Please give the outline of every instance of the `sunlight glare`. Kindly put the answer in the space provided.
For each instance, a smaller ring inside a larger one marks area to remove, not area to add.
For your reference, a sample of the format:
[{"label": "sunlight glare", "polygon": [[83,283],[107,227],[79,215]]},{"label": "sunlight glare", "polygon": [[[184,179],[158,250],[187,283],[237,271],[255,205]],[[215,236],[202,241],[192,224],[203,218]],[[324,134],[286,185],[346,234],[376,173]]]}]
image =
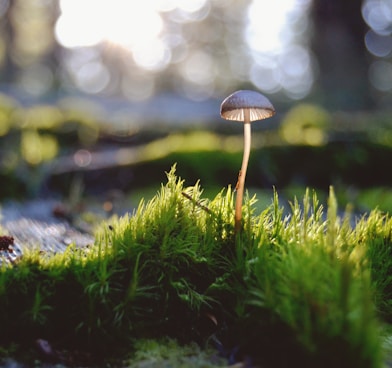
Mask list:
[{"label": "sunlight glare", "polygon": [[177,1],[175,0],[157,0],[155,3],[156,10],[162,12],[169,12],[175,9]]},{"label": "sunlight glare", "polygon": [[161,17],[150,2],[133,2],[125,0],[83,0],[82,2],[77,0],[60,0],[60,4],[61,14],[56,25],[56,36],[58,40],[63,46],[67,47],[90,46],[95,45],[103,41],[110,41],[118,44],[127,46],[132,45],[136,42],[141,43],[146,40],[156,38],[162,30],[163,24]]},{"label": "sunlight glare", "polygon": [[133,48],[133,56],[136,63],[137,64],[147,70],[156,71],[164,69],[170,61],[170,51],[162,41],[158,39],[150,40],[149,44],[145,45],[139,44]]},{"label": "sunlight glare", "polygon": [[[215,42],[211,26],[203,28],[202,23],[214,11],[218,12],[216,2],[205,0],[144,0],[140,2],[129,0],[59,0],[60,12],[55,27],[55,36],[59,44],[68,49],[68,57],[65,62],[67,71],[79,88],[89,93],[98,93],[118,82],[116,75],[121,73],[112,72],[105,65],[108,59],[119,60],[125,71],[126,76],[121,80],[121,88],[123,93],[133,99],[142,99],[151,95],[155,89],[155,84],[150,81],[140,92],[132,84],[135,68],[145,76],[157,74],[174,65],[183,85],[182,89],[193,98],[199,99],[203,94],[207,96],[214,90],[219,71],[218,60],[200,48],[198,43],[207,45]],[[234,50],[228,50],[232,77],[250,81],[258,88],[273,93],[282,91],[292,97],[298,98],[308,94],[314,80],[312,68],[312,56],[301,40],[308,29],[306,10],[310,8],[311,0],[249,0],[243,36],[245,41]],[[237,53],[249,55],[249,65],[237,57]],[[99,55],[93,55],[95,49]],[[221,0],[224,8],[225,1]],[[102,52],[102,61],[99,56]]]},{"label": "sunlight glare", "polygon": [[[120,45],[132,51],[136,50],[136,62],[147,69],[155,69],[156,65],[167,59],[167,54],[159,42],[159,38],[163,28],[163,21],[154,3],[150,1],[138,2],[123,0],[60,0],[60,6],[61,14],[56,23],[55,34],[58,41],[63,47],[72,48],[91,46],[95,46],[103,42],[107,42]],[[145,55],[141,56],[140,50],[151,50]]]},{"label": "sunlight glare", "polygon": [[97,61],[93,61],[88,63],[83,64],[80,68],[77,69],[75,77],[76,83],[80,89],[88,93],[97,93],[101,91],[106,87],[110,80],[110,74],[107,68],[101,63]]},{"label": "sunlight glare", "polygon": [[186,12],[196,12],[203,8],[206,2],[206,0],[187,0],[185,1],[177,1],[178,5],[178,8]]},{"label": "sunlight glare", "polygon": [[148,44],[158,38],[163,28],[163,22],[161,17],[152,6],[152,2],[135,2],[124,0],[117,0],[117,6],[113,6],[112,1],[108,0],[108,4],[110,1],[110,9],[112,9],[110,16],[111,21],[107,25],[105,32],[104,39],[120,45],[131,47]]},{"label": "sunlight glare", "polygon": [[81,2],[77,0],[60,0],[60,8],[61,14],[56,23],[55,28],[55,35],[58,42],[63,46],[68,48],[86,46],[92,46],[97,44],[102,41],[103,36],[101,24],[102,10],[102,1],[89,0],[85,0]]},{"label": "sunlight glare", "polygon": [[247,41],[252,50],[260,52],[277,53],[281,51],[284,46],[286,46],[289,40],[285,39],[283,31],[288,21],[291,12],[295,7],[297,0],[284,0],[278,1],[262,0],[252,1],[252,2],[248,10],[248,16],[249,22],[246,31]]},{"label": "sunlight glare", "polygon": [[310,5],[310,0],[282,0],[278,2],[267,0],[253,0],[248,9],[248,24],[245,35],[252,56],[253,62],[249,71],[249,76],[252,82],[259,88],[269,93],[275,93],[282,90],[292,98],[302,98],[310,92],[314,79],[313,73],[312,58],[307,48],[301,44],[303,40],[301,36],[306,30],[308,26],[303,17]]}]

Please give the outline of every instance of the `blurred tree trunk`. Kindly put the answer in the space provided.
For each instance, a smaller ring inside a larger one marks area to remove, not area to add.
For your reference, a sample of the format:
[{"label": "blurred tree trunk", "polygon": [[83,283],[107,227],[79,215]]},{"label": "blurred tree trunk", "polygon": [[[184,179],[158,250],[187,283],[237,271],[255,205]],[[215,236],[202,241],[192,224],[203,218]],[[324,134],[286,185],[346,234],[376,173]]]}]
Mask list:
[{"label": "blurred tree trunk", "polygon": [[12,45],[14,41],[14,34],[10,19],[10,14],[12,11],[13,2],[11,2],[8,7],[7,11],[5,13],[0,19],[1,42],[3,43],[4,49],[4,55],[2,60],[2,64],[0,70],[0,76],[3,83],[12,83],[17,70],[16,66],[12,59]]},{"label": "blurred tree trunk", "polygon": [[370,59],[364,43],[364,37],[367,27],[362,17],[361,10],[362,1],[356,0],[313,0],[311,15],[313,22],[314,32],[312,42],[312,48],[317,58],[319,65],[319,91],[317,91],[324,104],[332,108],[341,109],[368,109],[373,107],[374,103],[368,78],[368,70]]}]

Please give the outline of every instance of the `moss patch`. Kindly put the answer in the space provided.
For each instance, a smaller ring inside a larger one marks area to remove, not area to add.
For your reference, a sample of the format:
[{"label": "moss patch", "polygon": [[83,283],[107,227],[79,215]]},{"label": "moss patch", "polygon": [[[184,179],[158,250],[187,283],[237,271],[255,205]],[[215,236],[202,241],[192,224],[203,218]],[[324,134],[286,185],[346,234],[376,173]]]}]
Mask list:
[{"label": "moss patch", "polygon": [[132,215],[112,219],[103,224],[92,247],[80,249],[71,246],[65,253],[43,258],[39,253],[26,254],[13,266],[3,265],[0,271],[0,343],[5,346],[15,343],[19,346],[30,346],[37,339],[45,339],[69,351],[80,350],[94,354],[94,358],[101,361],[114,355],[127,356],[137,347],[137,341],[171,338],[181,345],[196,343],[203,348],[212,347],[227,361],[251,361],[256,364],[271,366],[284,366],[294,361],[304,367],[379,367],[382,359],[382,342],[378,317],[388,321],[391,315],[389,279],[383,278],[390,268],[386,258],[391,247],[392,219],[376,209],[354,224],[349,212],[340,217],[334,192],[331,187],[326,209],[319,201],[315,192],[306,191],[302,202],[294,198],[288,208],[283,208],[275,191],[271,205],[256,213],[256,197],[247,197],[243,209],[243,229],[238,235],[234,233],[233,204],[234,194],[229,186],[211,199],[204,198],[199,183],[187,188],[173,169],[167,175],[168,180],[151,200],[141,202]]}]

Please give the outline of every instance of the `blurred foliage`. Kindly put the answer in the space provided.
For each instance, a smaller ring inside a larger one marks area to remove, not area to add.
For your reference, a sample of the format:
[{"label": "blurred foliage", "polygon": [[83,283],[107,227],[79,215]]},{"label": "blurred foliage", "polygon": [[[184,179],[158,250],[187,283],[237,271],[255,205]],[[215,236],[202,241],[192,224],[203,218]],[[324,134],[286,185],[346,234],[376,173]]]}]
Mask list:
[{"label": "blurred foliage", "polygon": [[[86,193],[97,194],[114,189],[129,193],[152,186],[164,179],[163,173],[176,161],[181,176],[191,181],[201,180],[205,188],[213,191],[229,184],[235,184],[241,162],[243,143],[242,130],[227,130],[227,125],[214,125],[214,131],[180,128],[171,131],[167,128],[152,129],[148,126],[135,131],[116,128],[98,106],[86,104],[80,100],[63,100],[57,105],[22,106],[7,96],[0,94],[0,117],[2,124],[0,130],[0,168],[3,185],[0,191],[0,198],[37,195],[44,190],[68,195],[75,179],[82,180]],[[363,114],[330,113],[315,104],[299,104],[283,114],[279,127],[260,126],[254,129],[252,139],[253,146],[247,177],[247,187],[262,190],[273,188],[310,187],[326,191],[331,183],[349,201],[354,201],[359,209],[372,208],[380,202],[381,209],[390,211],[389,188],[392,178],[389,168],[392,155],[391,117],[386,113]],[[89,164],[94,160],[96,167]],[[130,117],[129,126],[133,123]]]},{"label": "blurred foliage", "polygon": [[62,118],[62,113],[57,107],[48,105],[36,105],[22,110],[21,109],[17,112],[21,115],[16,117],[21,128],[37,129],[42,130],[49,130],[53,129],[61,124]]},{"label": "blurred foliage", "polygon": [[49,161],[53,159],[57,156],[59,149],[57,140],[55,136],[47,134],[40,134],[35,130],[27,130],[22,133],[21,138],[21,153],[23,158],[28,164],[35,165],[41,164],[45,161]]},{"label": "blurred foliage", "polygon": [[363,189],[361,191],[357,191],[353,199],[357,204],[367,210],[370,208],[377,208],[381,211],[392,213],[392,192],[390,187],[377,187],[373,188],[369,188]]},{"label": "blurred foliage", "polygon": [[5,135],[9,133],[10,129],[15,125],[14,119],[14,115],[18,108],[19,107],[17,101],[3,94],[0,94],[0,137]]},{"label": "blurred foliage", "polygon": [[305,103],[294,106],[284,117],[280,130],[281,136],[287,143],[292,144],[321,145],[327,143],[327,135],[330,124],[330,115],[326,110],[319,106],[310,104],[303,104]]}]

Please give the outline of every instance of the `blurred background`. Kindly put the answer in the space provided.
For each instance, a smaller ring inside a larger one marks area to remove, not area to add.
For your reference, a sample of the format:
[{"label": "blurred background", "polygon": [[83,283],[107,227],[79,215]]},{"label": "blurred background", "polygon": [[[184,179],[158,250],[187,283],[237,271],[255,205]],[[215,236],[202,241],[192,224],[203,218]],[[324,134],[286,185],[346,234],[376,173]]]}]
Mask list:
[{"label": "blurred background", "polygon": [[386,212],[392,209],[391,185],[392,181],[392,1],[388,0],[147,0],[140,2],[129,0],[0,0],[0,199],[58,197],[73,203],[92,196],[110,207],[116,201],[137,204],[139,199],[154,194],[173,164],[177,162],[177,172],[190,186],[200,179],[206,195],[213,197],[223,188],[235,184],[242,157],[242,128],[239,124],[222,120],[219,115],[220,102],[237,88],[258,90],[270,99],[278,112],[273,118],[253,124],[253,147],[247,181],[248,191],[269,203],[273,186],[284,196],[303,195],[305,187],[315,188],[321,197],[333,184],[342,203],[351,203],[359,213],[378,206]]}]

